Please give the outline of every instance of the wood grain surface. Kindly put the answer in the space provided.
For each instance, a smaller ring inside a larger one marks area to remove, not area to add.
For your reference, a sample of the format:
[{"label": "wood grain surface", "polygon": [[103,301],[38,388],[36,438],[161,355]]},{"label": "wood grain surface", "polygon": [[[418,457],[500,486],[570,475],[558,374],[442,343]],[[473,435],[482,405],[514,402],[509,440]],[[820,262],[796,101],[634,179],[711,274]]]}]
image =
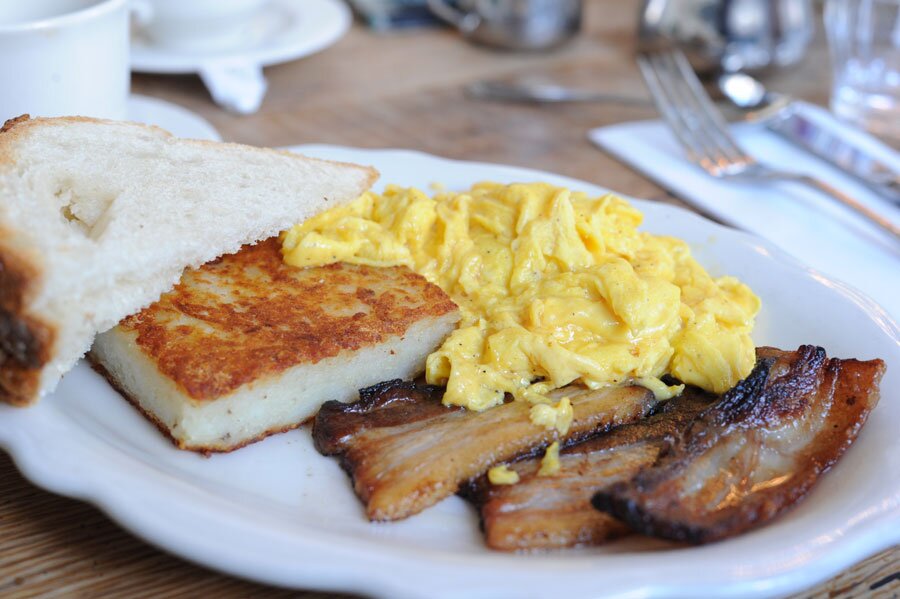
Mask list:
[{"label": "wood grain surface", "polygon": [[[394,147],[416,149],[449,157],[512,164],[555,172],[600,184],[628,194],[683,205],[678,199],[590,145],[584,134],[594,126],[656,117],[632,60],[637,1],[587,0],[584,32],[572,44],[550,53],[516,55],[472,47],[447,30],[419,30],[379,36],[357,26],[336,45],[321,54],[266,70],[271,87],[259,114],[237,117],[216,108],[197,76],[134,76],[133,91],[178,103],[205,116],[229,141],[271,146],[319,142],[365,147]],[[231,578],[185,562],[160,551],[129,535],[90,505],[39,490],[21,477],[10,458],[0,453],[0,597],[64,596],[242,597],[263,595],[272,597],[337,598],[338,594],[279,590]],[[466,98],[463,85],[481,78],[513,79],[525,76],[633,97],[627,104],[588,104],[544,107],[486,103]],[[835,598],[900,596],[900,547],[872,557],[798,597]],[[828,101],[827,54],[819,35],[807,58],[797,68],[770,76],[771,87],[823,105]]]}]

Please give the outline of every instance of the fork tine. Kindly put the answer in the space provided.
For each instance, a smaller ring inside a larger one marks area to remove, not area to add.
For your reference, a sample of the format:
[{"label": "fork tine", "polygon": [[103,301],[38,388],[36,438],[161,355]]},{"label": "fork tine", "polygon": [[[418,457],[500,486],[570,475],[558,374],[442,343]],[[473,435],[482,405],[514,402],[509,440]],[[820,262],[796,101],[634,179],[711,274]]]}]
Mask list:
[{"label": "fork tine", "polygon": [[674,49],[671,54],[675,67],[680,74],[686,88],[693,97],[695,105],[699,107],[701,116],[706,117],[704,120],[711,125],[708,129],[718,141],[719,146],[722,150],[731,160],[745,163],[754,161],[739,146],[731,134],[727,123],[719,110],[713,103],[703,87],[699,79],[687,60],[683,52]]},{"label": "fork tine", "polygon": [[728,131],[726,122],[707,94],[681,51],[676,49],[644,53],[638,62],[659,109],[687,151],[690,159],[715,177],[744,169],[756,161],[743,152]]},{"label": "fork tine", "polygon": [[708,126],[701,125],[698,118],[700,110],[694,104],[692,95],[685,87],[681,74],[677,69],[670,51],[662,51],[642,55],[639,64],[660,112],[684,147],[690,160],[714,176],[720,176],[728,167],[730,160],[723,152],[707,130]]},{"label": "fork tine", "polygon": [[684,133],[700,157],[700,166],[716,177],[730,164],[730,157],[722,151],[718,142],[711,133],[707,123],[702,122],[702,111],[696,103],[693,95],[687,88],[681,73],[677,68],[671,50],[652,55],[650,63],[679,122],[683,124]]},{"label": "fork tine", "polygon": [[638,66],[649,89],[657,109],[667,123],[686,152],[690,160],[707,170],[705,152],[690,133],[687,125],[683,120],[679,110],[675,109],[673,100],[669,92],[669,86],[663,84],[661,74],[655,63],[653,54],[642,54],[637,57]]},{"label": "fork tine", "polygon": [[660,112],[686,151],[690,160],[715,177],[741,177],[747,180],[771,182],[782,181],[801,183],[825,193],[900,239],[900,229],[883,217],[832,186],[811,176],[795,172],[778,170],[757,162],[742,150],[730,133],[726,122],[706,93],[683,54],[676,51],[642,52],[638,57],[638,64]]}]

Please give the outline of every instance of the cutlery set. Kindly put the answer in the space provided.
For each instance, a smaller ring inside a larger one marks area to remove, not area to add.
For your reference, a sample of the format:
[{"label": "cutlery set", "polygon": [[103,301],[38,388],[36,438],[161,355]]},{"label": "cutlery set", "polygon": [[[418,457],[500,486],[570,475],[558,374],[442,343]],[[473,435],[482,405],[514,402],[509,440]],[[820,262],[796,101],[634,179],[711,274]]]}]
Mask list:
[{"label": "cutlery set", "polygon": [[[773,168],[757,161],[739,146],[729,131],[728,124],[708,95],[682,52],[676,49],[641,53],[638,58],[638,64],[659,111],[683,147],[689,160],[716,178],[755,183],[791,182],[811,187],[831,197],[876,224],[900,242],[900,228],[892,224],[889,220],[825,181],[803,173]],[[882,186],[887,190],[891,190],[891,182],[886,179]],[[831,157],[832,153],[823,149],[821,155]],[[896,175],[892,185],[896,189]],[[835,163],[844,168],[845,163]],[[788,132],[788,139],[795,139]]]}]

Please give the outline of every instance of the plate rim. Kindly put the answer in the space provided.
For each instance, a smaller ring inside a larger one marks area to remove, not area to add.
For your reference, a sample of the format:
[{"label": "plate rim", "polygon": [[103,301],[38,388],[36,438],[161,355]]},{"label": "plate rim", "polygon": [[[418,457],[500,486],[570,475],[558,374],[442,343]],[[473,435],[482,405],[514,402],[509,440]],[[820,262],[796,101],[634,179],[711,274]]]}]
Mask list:
[{"label": "plate rim", "polygon": [[[395,597],[419,597],[426,596],[395,578],[392,571],[367,570],[364,574],[347,567],[335,567],[332,557],[312,556],[304,571],[274,572],[258,561],[238,560],[224,548],[213,547],[172,530],[172,522],[153,522],[134,514],[133,497],[122,497],[123,490],[108,486],[92,487],[85,478],[73,478],[72,472],[55,472],[41,459],[46,447],[28,447],[30,440],[26,432],[0,423],[0,445],[9,453],[20,472],[35,484],[55,493],[84,500],[95,505],[122,527],[154,545],[190,561],[230,574],[270,584],[325,590],[337,590]],[[893,536],[887,535],[872,543],[874,523],[870,523],[865,532],[855,529],[844,542],[852,547],[838,552],[834,543],[809,555],[805,563],[789,570],[751,579],[739,579],[717,584],[714,590],[716,596],[752,594],[766,595],[796,591],[825,579],[844,568],[884,548],[900,542],[900,525]],[[846,284],[836,281],[804,265],[769,242],[751,234],[721,225],[681,207],[632,198],[622,194],[643,208],[673,212],[742,242],[763,249],[791,268],[828,281],[834,290],[865,310],[880,312],[884,320],[880,327],[900,348],[900,333],[896,324],[883,308],[863,294]],[[593,183],[534,169],[487,162],[450,159],[418,151],[389,148],[373,149],[317,144],[286,148],[314,155],[318,152],[348,152],[360,154],[407,156],[470,167],[500,168],[526,176],[571,183],[596,192],[606,189]],[[677,585],[640,582],[626,589],[613,589],[615,595],[663,596],[674,592],[708,596],[714,591],[703,583]],[[365,557],[374,540],[366,539],[355,546],[339,548],[337,562]],[[900,489],[895,489],[896,506],[879,514],[877,522],[900,523]],[[496,596],[497,587],[475,588],[469,587],[443,596]],[[507,557],[488,555],[471,585],[483,580],[492,565],[503,562]],[[303,539],[305,551],[334,551],[327,539]],[[564,559],[568,564],[585,561],[577,557]],[[585,589],[580,588],[583,596],[601,596]],[[811,571],[810,564],[820,566],[824,561],[829,566]],[[603,555],[604,560],[617,561],[613,555]],[[551,556],[546,559],[551,562],[564,561]]]},{"label": "plate rim", "polygon": [[[176,103],[143,94],[130,93],[127,104],[127,117],[129,121],[150,124],[160,127],[177,137],[222,142],[222,136],[209,121],[198,113]],[[188,127],[191,131],[186,131],[183,123],[189,123]]]}]

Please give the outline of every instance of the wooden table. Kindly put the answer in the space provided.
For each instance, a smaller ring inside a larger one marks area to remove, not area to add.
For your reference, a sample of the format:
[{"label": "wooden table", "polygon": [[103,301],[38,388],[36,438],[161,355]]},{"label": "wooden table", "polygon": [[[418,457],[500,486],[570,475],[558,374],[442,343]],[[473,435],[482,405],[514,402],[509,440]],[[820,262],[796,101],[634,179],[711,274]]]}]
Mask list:
[{"label": "wooden table", "polygon": [[[267,69],[271,89],[259,114],[246,117],[231,116],[213,105],[198,77],[135,76],[134,91],[169,100],[202,114],[216,126],[226,140],[269,146],[319,142],[356,146],[412,148],[449,157],[514,164],[551,171],[600,184],[631,195],[681,204],[675,197],[588,144],[584,133],[593,126],[655,117],[631,57],[637,0],[587,2],[585,32],[573,44],[550,54],[507,54],[471,47],[449,31],[415,31],[381,37],[356,26],[339,44],[312,58]],[[21,477],[8,457],[0,453],[0,596],[62,595],[67,596],[130,595],[243,597],[258,594],[312,598],[337,595],[281,591],[226,577],[176,559],[128,535],[91,506],[39,490]],[[621,93],[636,98],[630,105],[513,106],[472,101],[463,96],[462,85],[476,79],[527,75],[551,78],[562,83]],[[874,591],[894,598],[900,594],[900,547],[871,558],[802,596],[857,597]],[[827,57],[820,40],[800,68],[771,78],[774,87],[823,105],[827,99]]]}]

